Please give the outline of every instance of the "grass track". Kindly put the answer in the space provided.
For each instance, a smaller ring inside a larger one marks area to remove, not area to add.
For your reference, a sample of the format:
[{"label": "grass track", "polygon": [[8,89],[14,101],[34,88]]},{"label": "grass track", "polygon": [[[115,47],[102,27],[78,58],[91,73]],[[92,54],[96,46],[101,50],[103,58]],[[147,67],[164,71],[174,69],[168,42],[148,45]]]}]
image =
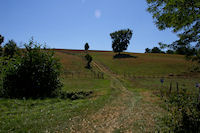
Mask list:
[{"label": "grass track", "polygon": [[[105,79],[101,79],[75,78],[77,79],[64,78],[63,81],[64,85],[63,90],[68,92],[87,91],[94,91],[94,94],[89,98],[72,101],[67,99],[59,99],[59,98],[39,100],[34,100],[0,99],[0,132],[48,132],[54,132],[58,131],[71,132],[81,131],[84,132],[89,131],[104,132],[108,131],[113,132],[153,132],[157,130],[162,131],[168,128],[161,124],[159,118],[163,117],[166,111],[159,106],[165,104],[156,96],[152,94],[160,87],[159,79],[122,79],[122,73],[131,73],[135,75],[168,75],[169,73],[180,74],[184,72],[188,72],[188,68],[190,67],[190,62],[185,61],[183,56],[175,55],[145,54],[131,54],[139,58],[119,59],[113,59],[112,56],[115,55],[111,52],[90,52],[98,66],[93,66],[96,71],[103,71],[108,75]],[[86,62],[84,59],[85,52],[65,50],[61,52],[56,51],[56,56],[60,58],[65,71],[77,71],[89,74],[93,72],[84,68]],[[194,85],[200,79],[192,77],[188,79],[174,78],[176,79],[166,79],[164,83],[164,87],[168,88],[170,81],[172,80],[174,85],[177,80],[179,82],[181,87],[190,88],[192,92],[195,90]],[[120,73],[116,75],[111,72]]]}]

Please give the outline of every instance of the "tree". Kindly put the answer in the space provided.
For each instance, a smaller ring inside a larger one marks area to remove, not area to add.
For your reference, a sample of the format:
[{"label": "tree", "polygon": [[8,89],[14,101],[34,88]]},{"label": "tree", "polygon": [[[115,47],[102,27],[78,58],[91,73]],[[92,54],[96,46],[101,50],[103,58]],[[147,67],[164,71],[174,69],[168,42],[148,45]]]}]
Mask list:
[{"label": "tree", "polygon": [[[179,48],[186,48],[191,47],[193,43],[195,48],[199,48],[200,46],[200,1],[198,0],[146,0],[149,6],[147,10],[152,14],[155,21],[156,26],[161,30],[164,30],[168,28],[172,28],[174,32],[178,34],[179,38],[179,40],[175,41],[169,46],[175,50]],[[196,55],[194,56],[197,56],[197,52]]]},{"label": "tree", "polygon": [[145,49],[145,53],[151,53],[151,49],[147,48]]},{"label": "tree", "polygon": [[114,52],[118,52],[119,55],[121,51],[122,52],[124,52],[122,51],[127,50],[128,45],[130,44],[130,40],[132,37],[132,30],[128,29],[126,30],[121,30],[114,32],[110,34],[112,41],[112,47]]},{"label": "tree", "polygon": [[18,50],[17,44],[12,40],[9,40],[8,43],[5,44],[4,49],[4,56],[9,56],[11,59],[14,55],[14,53],[15,55]]},{"label": "tree", "polygon": [[167,50],[166,53],[169,54],[174,54],[174,51],[172,50]]},{"label": "tree", "polygon": [[90,65],[93,59],[92,60],[92,55],[91,57],[88,53],[85,57],[87,61],[87,63],[86,68],[90,69],[91,67],[91,65]]},{"label": "tree", "polygon": [[25,44],[25,50],[22,56],[15,56],[17,57],[9,60],[8,60],[6,65],[3,70],[2,75],[3,81],[2,79],[3,85],[3,86],[0,90],[1,96],[5,97],[14,98],[40,98],[56,96],[54,95],[59,92],[62,84],[61,83],[60,79],[61,71],[61,65],[58,59],[54,57],[54,52],[46,50],[43,48],[38,44],[32,40],[28,43],[30,44]]},{"label": "tree", "polygon": [[89,47],[89,44],[87,42],[84,47],[85,47],[85,51],[88,51]]},{"label": "tree", "polygon": [[158,47],[154,47],[151,51],[151,53],[161,53],[162,52]]},{"label": "tree", "polygon": [[2,45],[1,45],[4,41],[4,38],[1,34],[0,36],[0,56],[2,56],[3,52]]}]

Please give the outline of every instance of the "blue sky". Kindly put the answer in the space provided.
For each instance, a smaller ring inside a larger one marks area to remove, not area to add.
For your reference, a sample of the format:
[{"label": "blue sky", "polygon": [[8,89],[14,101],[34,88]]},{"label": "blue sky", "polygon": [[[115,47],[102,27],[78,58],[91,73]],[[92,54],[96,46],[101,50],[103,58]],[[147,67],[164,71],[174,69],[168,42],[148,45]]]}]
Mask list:
[{"label": "blue sky", "polygon": [[154,24],[151,14],[146,11],[147,5],[145,0],[1,0],[1,6],[0,10],[1,14],[0,21],[0,33],[5,37],[6,41],[9,39],[13,39],[20,45],[28,41],[33,35],[35,40],[41,43],[46,43],[48,47],[53,48],[78,49],[83,49],[86,42],[88,42],[91,50],[112,50],[111,45],[112,41],[109,34],[117,30],[129,28],[133,30],[133,36],[130,45],[127,50],[129,52],[143,52],[147,47],[151,48],[158,45],[158,42],[170,43],[177,39],[177,36],[169,30],[159,31]]}]

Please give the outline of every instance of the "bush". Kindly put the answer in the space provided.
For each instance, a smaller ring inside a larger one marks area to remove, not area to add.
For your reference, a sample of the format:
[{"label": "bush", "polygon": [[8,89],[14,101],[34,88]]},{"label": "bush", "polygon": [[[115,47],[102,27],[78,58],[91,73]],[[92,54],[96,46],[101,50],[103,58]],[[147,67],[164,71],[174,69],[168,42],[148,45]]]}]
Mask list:
[{"label": "bush", "polygon": [[88,53],[85,57],[85,58],[87,61],[87,65],[85,67],[89,69],[91,68],[91,65],[90,65],[93,59],[92,56],[91,57]]},{"label": "bush", "polygon": [[2,45],[1,45],[4,41],[4,38],[1,34],[0,36],[0,56],[2,56],[3,52]]},{"label": "bush", "polygon": [[19,48],[18,48],[16,43],[12,40],[9,40],[8,43],[5,44],[4,49],[4,53],[3,51],[4,56],[6,56],[10,58],[12,58],[17,52]]},{"label": "bush", "polygon": [[1,92],[0,90],[2,96],[12,98],[36,98],[51,97],[56,95],[60,90],[62,84],[61,83],[59,77],[61,73],[61,65],[58,60],[54,57],[54,53],[53,52],[42,49],[41,48],[38,44],[33,42],[33,40],[31,40],[27,46],[25,43],[25,49],[24,53],[20,56],[7,60],[7,64],[2,71],[2,79],[3,79],[2,83]]},{"label": "bush", "polygon": [[158,47],[154,47],[151,51],[151,53],[161,53],[161,51]]},{"label": "bush", "polygon": [[174,51],[172,50],[167,50],[166,53],[169,54],[174,54]]},{"label": "bush", "polygon": [[200,103],[197,101],[197,97],[195,96],[188,95],[186,92],[182,92],[178,94],[171,95],[168,100],[170,109],[170,116],[169,114],[168,119],[166,122],[167,124],[173,132],[194,133],[199,133],[200,131],[200,106],[199,108]]}]

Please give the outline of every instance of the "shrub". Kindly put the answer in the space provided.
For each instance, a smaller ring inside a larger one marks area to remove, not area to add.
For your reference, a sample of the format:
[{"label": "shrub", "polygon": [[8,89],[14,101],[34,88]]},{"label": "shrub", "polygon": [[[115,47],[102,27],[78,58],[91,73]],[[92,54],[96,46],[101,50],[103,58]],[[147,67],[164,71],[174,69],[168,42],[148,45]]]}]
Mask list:
[{"label": "shrub", "polygon": [[17,53],[18,49],[17,45],[13,40],[9,40],[8,43],[5,44],[4,49],[4,53],[3,51],[4,56],[7,56],[11,58]]},{"label": "shrub", "polygon": [[85,57],[88,62],[87,63],[86,68],[90,69],[91,67],[91,65],[90,65],[92,61],[92,55],[91,57],[88,53]]},{"label": "shrub", "polygon": [[161,53],[161,50],[157,47],[153,47],[153,50],[152,48],[151,53]]},{"label": "shrub", "polygon": [[167,124],[173,132],[194,133],[199,133],[200,131],[200,112],[199,101],[198,103],[197,98],[198,97],[189,95],[185,92],[180,92],[182,93],[171,95],[168,100],[170,109],[170,116],[169,114],[168,119],[166,122]]},{"label": "shrub", "polygon": [[61,65],[58,60],[54,57],[54,53],[52,51],[48,51],[41,48],[41,46],[31,40],[29,44],[25,44],[25,49],[24,53],[20,56],[13,58],[7,61],[7,65],[4,68],[2,72],[2,77],[3,81],[0,93],[1,92],[2,96],[12,98],[24,98],[22,97],[31,98],[36,98],[51,97],[56,95],[60,90],[62,84],[61,84],[59,76],[60,76],[61,72]]},{"label": "shrub", "polygon": [[174,51],[172,50],[167,50],[166,53],[169,54],[174,54]]},{"label": "shrub", "polygon": [[3,52],[2,45],[1,45],[4,41],[4,38],[1,34],[0,36],[0,56],[2,56]]},{"label": "shrub", "polygon": [[145,53],[151,53],[151,49],[147,48],[145,49]]}]

